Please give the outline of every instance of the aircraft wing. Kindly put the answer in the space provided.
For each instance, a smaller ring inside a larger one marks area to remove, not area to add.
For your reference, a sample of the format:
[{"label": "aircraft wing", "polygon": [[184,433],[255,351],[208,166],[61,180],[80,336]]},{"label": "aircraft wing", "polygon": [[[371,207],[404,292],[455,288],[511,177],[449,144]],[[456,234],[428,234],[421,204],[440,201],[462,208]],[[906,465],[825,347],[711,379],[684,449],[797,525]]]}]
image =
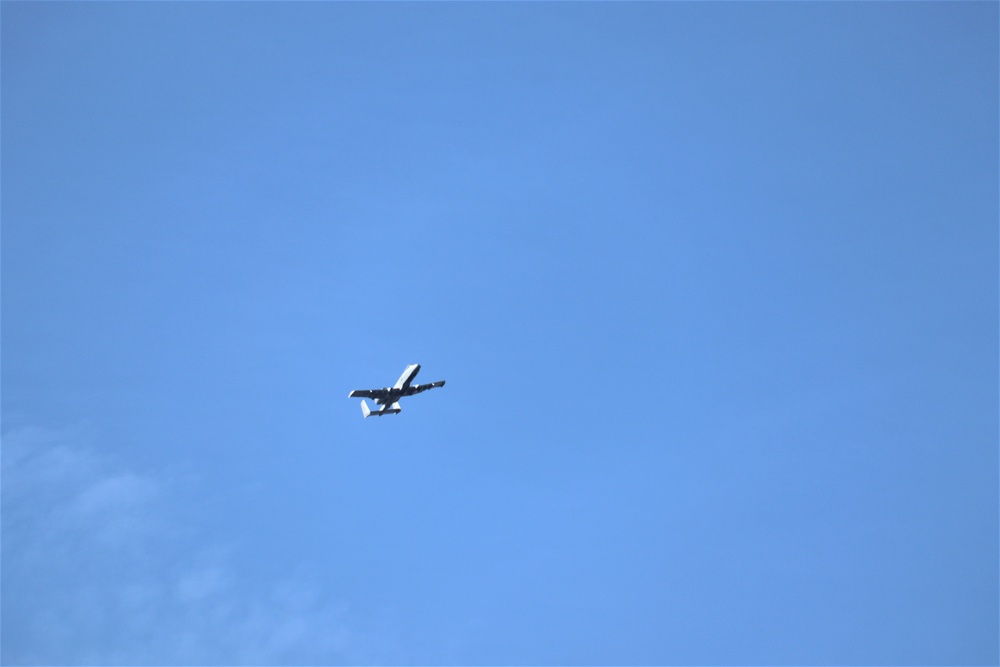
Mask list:
[{"label": "aircraft wing", "polygon": [[350,392],[349,397],[354,398],[361,398],[380,399],[388,393],[383,389],[373,389],[371,390],[354,390]]},{"label": "aircraft wing", "polygon": [[409,395],[419,393],[432,388],[440,387],[445,385],[445,381],[438,381],[427,384],[417,385],[411,385],[409,388]]}]

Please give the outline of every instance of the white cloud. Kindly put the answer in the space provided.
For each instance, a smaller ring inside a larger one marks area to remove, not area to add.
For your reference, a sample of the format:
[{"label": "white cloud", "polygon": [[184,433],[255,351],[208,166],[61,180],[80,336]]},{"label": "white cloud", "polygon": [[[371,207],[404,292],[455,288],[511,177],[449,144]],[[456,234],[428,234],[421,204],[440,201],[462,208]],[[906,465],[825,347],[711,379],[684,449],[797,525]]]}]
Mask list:
[{"label": "white cloud", "polygon": [[81,431],[21,428],[2,435],[2,624],[0,643],[5,664],[326,664],[350,662],[352,635],[348,630],[346,605],[332,600],[306,581],[294,579],[265,583],[243,576],[218,541],[199,541],[172,526],[168,509],[179,493],[173,478],[131,470],[94,451]]}]

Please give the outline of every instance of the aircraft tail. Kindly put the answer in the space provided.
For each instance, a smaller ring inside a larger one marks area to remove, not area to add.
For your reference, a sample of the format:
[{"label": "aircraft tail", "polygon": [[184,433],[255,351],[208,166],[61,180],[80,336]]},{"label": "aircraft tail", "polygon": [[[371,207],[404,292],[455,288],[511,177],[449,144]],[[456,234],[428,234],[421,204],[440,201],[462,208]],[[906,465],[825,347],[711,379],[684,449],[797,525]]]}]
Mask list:
[{"label": "aircraft tail", "polygon": [[388,414],[397,414],[402,411],[398,401],[390,405],[392,406],[384,407],[376,411],[371,411],[366,402],[362,399],[361,403],[361,407],[365,418],[372,416],[377,416],[379,417]]}]

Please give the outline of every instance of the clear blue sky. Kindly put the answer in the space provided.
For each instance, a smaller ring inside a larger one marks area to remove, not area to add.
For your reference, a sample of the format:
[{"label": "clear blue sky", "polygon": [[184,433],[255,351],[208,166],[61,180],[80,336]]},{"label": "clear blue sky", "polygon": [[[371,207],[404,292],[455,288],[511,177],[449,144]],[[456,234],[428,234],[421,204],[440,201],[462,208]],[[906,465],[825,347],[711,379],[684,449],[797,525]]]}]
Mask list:
[{"label": "clear blue sky", "polygon": [[[998,3],[291,3],[2,3],[2,661],[7,664],[998,664]],[[391,384],[409,362],[448,386],[404,401],[402,415],[365,421],[349,390]]]}]

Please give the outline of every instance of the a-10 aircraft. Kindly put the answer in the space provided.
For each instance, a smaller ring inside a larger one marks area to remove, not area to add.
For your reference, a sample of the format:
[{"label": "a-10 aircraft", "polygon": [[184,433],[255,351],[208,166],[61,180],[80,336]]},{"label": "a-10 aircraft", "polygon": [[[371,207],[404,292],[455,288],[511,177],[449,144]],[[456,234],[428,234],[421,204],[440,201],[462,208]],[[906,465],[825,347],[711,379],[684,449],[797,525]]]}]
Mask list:
[{"label": "a-10 aircraft", "polygon": [[420,364],[408,365],[393,387],[387,388],[367,390],[354,390],[350,392],[349,397],[369,398],[373,399],[377,405],[381,406],[378,410],[372,411],[364,400],[361,401],[361,407],[365,418],[372,416],[380,416],[388,414],[396,414],[400,412],[401,408],[398,402],[400,398],[410,396],[432,388],[445,386],[444,380],[421,385],[417,384],[411,384],[420,369]]}]

